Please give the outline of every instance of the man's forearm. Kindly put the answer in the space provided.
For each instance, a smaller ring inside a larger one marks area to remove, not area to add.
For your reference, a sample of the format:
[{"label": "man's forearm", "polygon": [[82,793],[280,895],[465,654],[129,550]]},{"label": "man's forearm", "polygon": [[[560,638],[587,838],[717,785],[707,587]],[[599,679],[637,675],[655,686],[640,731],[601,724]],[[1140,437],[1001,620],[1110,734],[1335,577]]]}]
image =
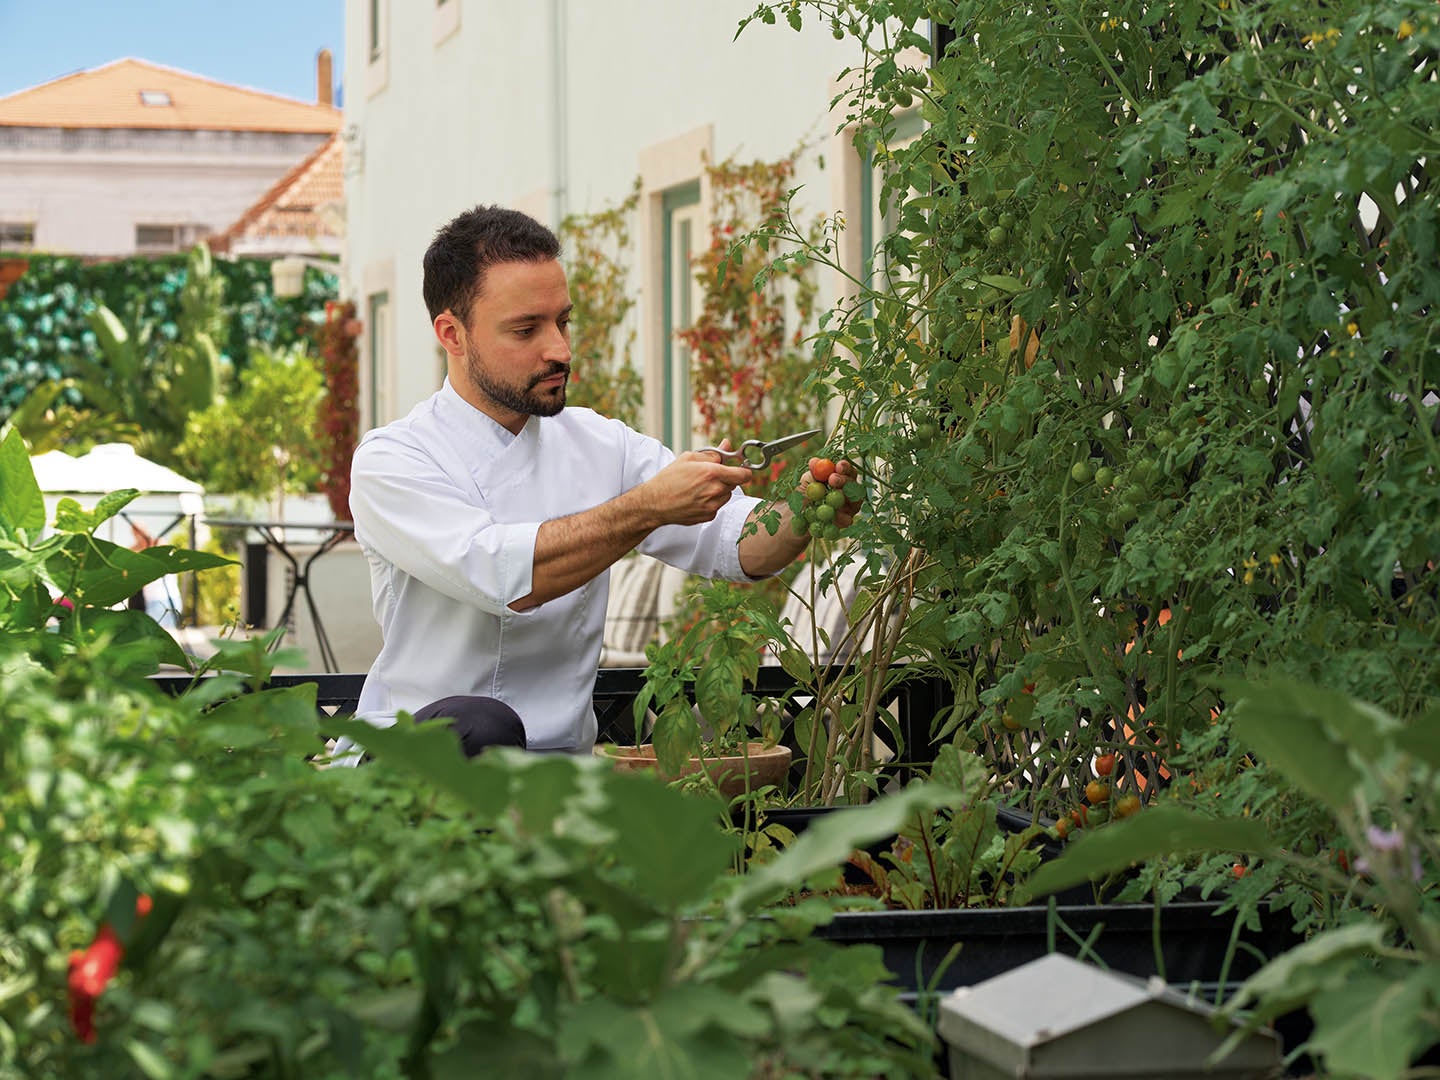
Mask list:
[{"label": "man's forearm", "polygon": [[[748,517],[738,544],[738,554],[742,571],[751,578],[763,578],[772,575],[791,563],[810,542],[808,529],[798,536],[793,526],[791,510],[787,504],[781,502],[761,504]],[[779,514],[778,526],[772,536],[764,519],[771,513]]]},{"label": "man's forearm", "polygon": [[523,611],[570,592],[596,577],[640,543],[660,522],[647,512],[644,500],[631,491],[589,510],[543,522],[537,532],[533,560],[531,593],[509,604],[512,610]]},{"label": "man's forearm", "polygon": [[657,527],[669,524],[690,525],[712,520],[735,488],[753,476],[748,467],[719,465],[708,455],[688,451],[642,484],[594,508],[542,523],[536,536],[530,593],[508,604],[512,610],[523,611],[570,592],[593,579],[636,546]]}]

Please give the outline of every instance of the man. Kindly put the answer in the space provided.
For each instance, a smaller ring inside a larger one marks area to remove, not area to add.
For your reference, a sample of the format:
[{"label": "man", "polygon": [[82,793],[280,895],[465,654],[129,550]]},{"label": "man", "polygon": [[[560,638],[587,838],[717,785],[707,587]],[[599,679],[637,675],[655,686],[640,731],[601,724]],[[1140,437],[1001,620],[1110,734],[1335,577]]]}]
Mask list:
[{"label": "man", "polygon": [[[440,229],[424,257],[423,293],[437,339],[447,353],[447,377],[442,388],[403,419],[367,434],[354,455],[350,501],[358,540],[370,564],[375,611],[385,641],[361,691],[359,712],[373,723],[388,724],[401,709],[419,718],[451,717],[468,755],[495,744],[586,753],[595,741],[596,723],[591,705],[612,564],[634,548],[691,573],[737,580],[770,576],[793,560],[808,541],[789,526],[787,508],[777,531],[744,528],[760,511],[759,501],[736,490],[754,475],[748,468],[722,463],[713,451],[674,455],[660,443],[584,408],[564,409],[570,366],[570,296],[555,234],[524,214],[495,207],[476,207]],[[859,507],[846,506],[838,520],[847,525]]]}]

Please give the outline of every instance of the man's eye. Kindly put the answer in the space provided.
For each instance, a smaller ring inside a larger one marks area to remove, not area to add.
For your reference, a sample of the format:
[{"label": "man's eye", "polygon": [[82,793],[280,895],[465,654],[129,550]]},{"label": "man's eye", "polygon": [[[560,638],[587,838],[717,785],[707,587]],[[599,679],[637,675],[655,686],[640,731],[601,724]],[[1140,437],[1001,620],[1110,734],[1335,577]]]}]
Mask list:
[{"label": "man's eye", "polygon": [[520,327],[515,330],[516,335],[522,337],[529,337],[533,332],[533,327]]}]

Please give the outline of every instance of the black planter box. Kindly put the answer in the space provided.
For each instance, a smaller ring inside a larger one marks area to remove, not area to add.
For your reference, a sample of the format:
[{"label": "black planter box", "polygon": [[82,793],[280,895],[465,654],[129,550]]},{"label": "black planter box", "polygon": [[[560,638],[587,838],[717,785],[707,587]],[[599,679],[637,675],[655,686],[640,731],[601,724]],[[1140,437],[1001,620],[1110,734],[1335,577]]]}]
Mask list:
[{"label": "black planter box", "polygon": [[[815,935],[842,944],[865,943],[880,946],[885,963],[903,992],[947,991],[977,983],[1055,951],[1102,964],[1109,969],[1143,977],[1161,974],[1170,985],[1234,983],[1257,971],[1261,962],[1246,949],[1236,949],[1226,964],[1234,914],[1217,915],[1218,903],[1174,902],[1160,908],[1158,936],[1164,966],[1162,971],[1156,957],[1155,909],[1151,905],[1112,904],[1037,906],[1003,909],[955,909],[935,911],[840,912]],[[1261,934],[1242,932],[1240,939],[1270,958],[1298,942],[1289,931],[1289,918],[1274,916],[1263,925]],[[943,961],[957,943],[960,951],[946,968]]]},{"label": "black planter box", "polygon": [[[1234,924],[1234,913],[1218,915],[1219,903],[1185,897],[1162,906],[1158,914],[1150,904],[1097,904],[1088,885],[1058,893],[1053,908],[1048,904],[1019,908],[981,908],[928,911],[866,911],[837,913],[833,922],[816,930],[817,936],[844,943],[869,943],[881,946],[887,966],[905,992],[946,991],[978,982],[1055,951],[1097,962],[1109,968],[1143,977],[1161,973],[1169,984],[1237,982],[1254,973],[1261,963],[1249,949],[1236,948],[1226,965]],[[1263,918],[1260,933],[1242,932],[1239,940],[1269,959],[1298,943],[1288,916],[1277,914]],[[765,821],[781,823],[798,834],[824,816],[848,811],[843,808],[786,808],[765,811]],[[996,814],[1000,828],[1016,833],[1030,827],[1030,817],[1001,807]],[[1040,844],[1043,858],[1056,857],[1064,849],[1058,841],[1044,839]],[[875,857],[891,848],[889,837],[866,849]],[[946,955],[957,942],[962,946],[954,962],[944,968]],[[1163,971],[1156,955],[1157,932],[1163,956]]]}]

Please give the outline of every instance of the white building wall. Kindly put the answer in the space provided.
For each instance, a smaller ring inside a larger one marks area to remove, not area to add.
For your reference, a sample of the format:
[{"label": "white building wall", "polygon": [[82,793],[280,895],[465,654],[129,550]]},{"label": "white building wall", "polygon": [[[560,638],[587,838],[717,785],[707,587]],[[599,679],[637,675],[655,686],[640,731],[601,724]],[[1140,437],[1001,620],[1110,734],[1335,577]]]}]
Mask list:
[{"label": "white building wall", "polygon": [[[362,417],[367,426],[396,418],[435,389],[443,371],[421,295],[421,258],[435,230],[453,215],[478,203],[500,203],[530,212],[553,227],[564,213],[599,210],[624,198],[638,175],[648,174],[636,250],[635,289],[640,301],[638,356],[653,366],[661,320],[658,272],[645,253],[656,250],[660,188],[699,175],[699,148],[717,159],[776,160],[807,138],[831,161],[837,149],[828,105],[841,69],[861,62],[854,41],[837,42],[811,25],[800,35],[783,26],[751,26],[735,41],[739,20],[754,10],[753,0],[444,0],[381,0],[381,56],[371,64],[368,45],[371,0],[346,0],[347,284],[363,318],[376,313],[362,341]],[[807,185],[800,204],[807,216],[840,209],[842,169],[819,173],[812,153],[796,183]],[[389,308],[375,313],[377,290],[384,292]]]},{"label": "white building wall", "polygon": [[0,132],[0,219],[32,224],[35,229],[34,250],[65,254],[120,256],[135,254],[137,225],[174,225],[195,227],[198,235],[227,228],[288,170],[324,141],[325,135],[200,132],[153,132],[94,131],[79,139],[53,129],[9,129]]}]

